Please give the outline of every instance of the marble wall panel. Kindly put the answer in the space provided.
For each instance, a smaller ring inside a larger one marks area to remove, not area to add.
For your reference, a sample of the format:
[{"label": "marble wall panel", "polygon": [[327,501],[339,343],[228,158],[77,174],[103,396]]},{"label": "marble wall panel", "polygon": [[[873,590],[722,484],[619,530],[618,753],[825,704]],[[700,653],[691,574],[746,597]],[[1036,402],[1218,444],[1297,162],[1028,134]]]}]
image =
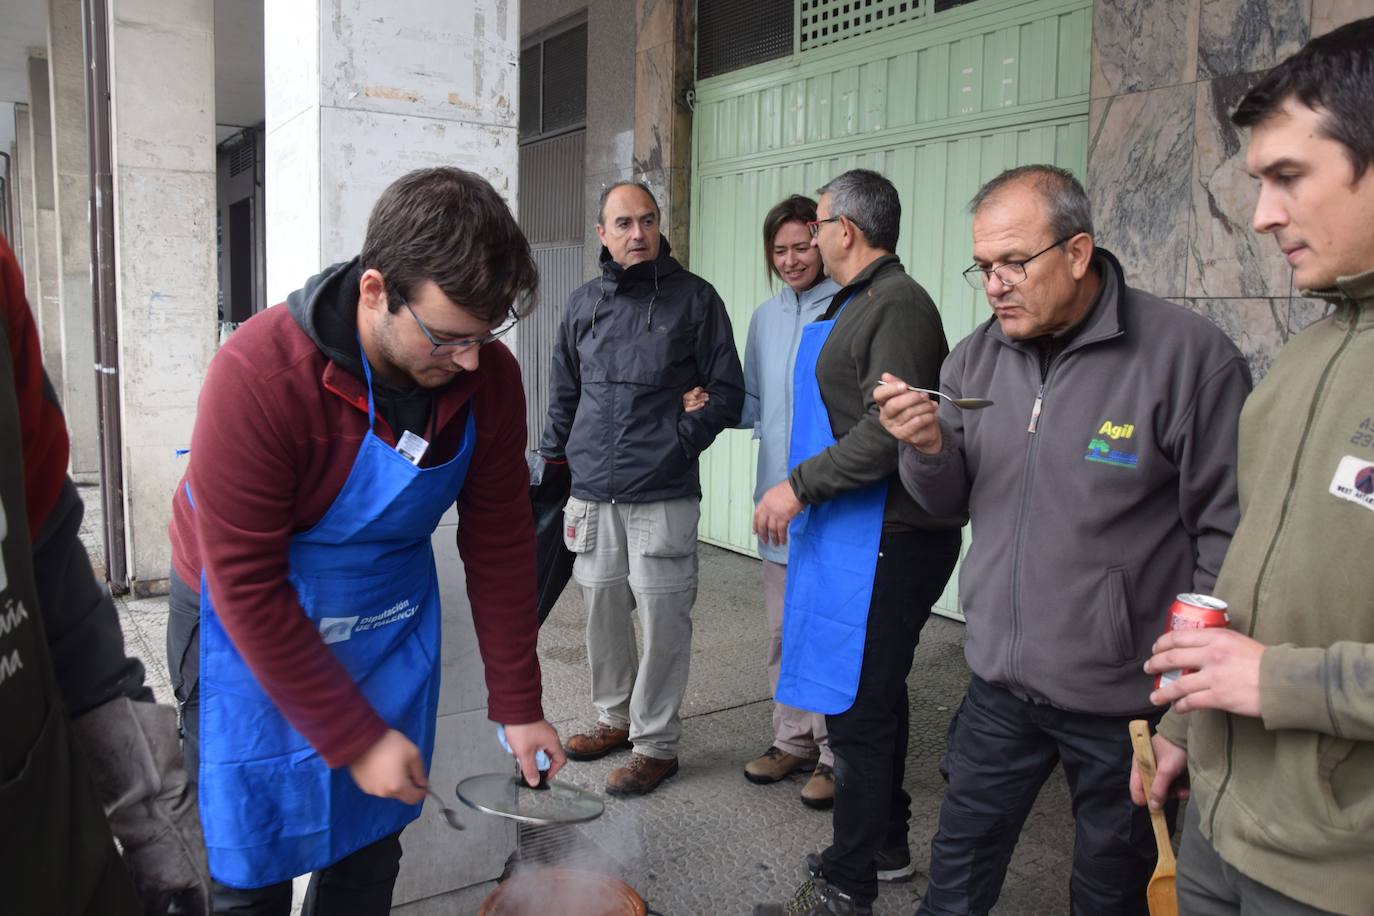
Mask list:
[{"label": "marble wall panel", "polygon": [[1192,196],[1194,227],[1190,248],[1187,295],[1199,297],[1233,297],[1286,296],[1290,294],[1290,269],[1268,237],[1256,233],[1251,226],[1259,185],[1245,172],[1246,140],[1244,132],[1232,125],[1229,118],[1243,95],[1258,78],[1258,74],[1238,74],[1196,84],[1195,138]]},{"label": "marble wall panel", "polygon": [[1333,305],[1327,301],[1294,296],[1288,302],[1285,314],[1284,330],[1286,338],[1290,338],[1317,321],[1332,314],[1334,310]]},{"label": "marble wall panel", "polygon": [[1169,298],[1185,294],[1191,207],[1190,181],[1194,139],[1195,88],[1189,84],[1093,101],[1090,112],[1087,190],[1092,201],[1098,242],[1118,254],[1130,284]]},{"label": "marble wall panel", "polygon": [[1266,375],[1284,344],[1298,330],[1295,325],[1308,312],[1295,306],[1290,308],[1290,302],[1296,301],[1283,298],[1200,298],[1184,300],[1182,304],[1214,322],[1234,341],[1249,362],[1253,378],[1256,383]]},{"label": "marble wall panel", "polygon": [[1198,74],[1200,79],[1268,69],[1295,52],[1308,40],[1311,0],[1207,0],[1202,4],[1197,42]]},{"label": "marble wall panel", "polygon": [[1094,4],[1093,25],[1091,94],[1093,98],[1175,85],[1196,80],[1198,21],[1200,0],[1121,0]]},{"label": "marble wall panel", "polygon": [[1374,5],[1368,0],[1312,0],[1311,37],[1318,37],[1342,25],[1364,17],[1374,16]]}]

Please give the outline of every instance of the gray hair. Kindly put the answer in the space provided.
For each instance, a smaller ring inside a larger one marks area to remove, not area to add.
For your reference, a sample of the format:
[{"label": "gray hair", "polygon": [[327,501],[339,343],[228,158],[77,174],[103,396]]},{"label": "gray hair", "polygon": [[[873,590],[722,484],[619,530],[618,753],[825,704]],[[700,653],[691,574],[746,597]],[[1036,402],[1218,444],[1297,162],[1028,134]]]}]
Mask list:
[{"label": "gray hair", "polygon": [[968,210],[975,216],[986,203],[1008,187],[1018,184],[1025,184],[1035,189],[1043,200],[1050,230],[1055,239],[1065,239],[1081,233],[1093,235],[1090,202],[1082,185],[1072,173],[1065,169],[1046,164],[1035,164],[1008,169],[985,184],[972,199]]},{"label": "gray hair", "polygon": [[864,169],[854,169],[841,174],[817,190],[818,195],[829,195],[829,216],[845,216],[860,229],[869,245],[888,252],[895,251],[900,231],[901,207],[898,193],[892,182],[877,172]]},{"label": "gray hair", "polygon": [[603,188],[599,198],[597,220],[597,225],[604,225],[604,211],[605,205],[611,193],[615,190],[622,187],[632,187],[637,188],[647,195],[653,204],[656,214],[661,215],[661,210],[653,192],[645,182],[630,180],[619,180]]}]

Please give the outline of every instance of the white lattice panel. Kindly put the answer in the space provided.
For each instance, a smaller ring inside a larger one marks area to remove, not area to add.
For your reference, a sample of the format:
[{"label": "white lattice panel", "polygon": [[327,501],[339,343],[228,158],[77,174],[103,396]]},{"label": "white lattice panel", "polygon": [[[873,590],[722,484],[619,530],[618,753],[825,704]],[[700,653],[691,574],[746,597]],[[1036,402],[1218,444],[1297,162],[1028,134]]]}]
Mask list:
[{"label": "white lattice panel", "polygon": [[849,38],[917,19],[927,15],[931,4],[930,0],[801,0],[798,17],[801,51],[821,47]]}]

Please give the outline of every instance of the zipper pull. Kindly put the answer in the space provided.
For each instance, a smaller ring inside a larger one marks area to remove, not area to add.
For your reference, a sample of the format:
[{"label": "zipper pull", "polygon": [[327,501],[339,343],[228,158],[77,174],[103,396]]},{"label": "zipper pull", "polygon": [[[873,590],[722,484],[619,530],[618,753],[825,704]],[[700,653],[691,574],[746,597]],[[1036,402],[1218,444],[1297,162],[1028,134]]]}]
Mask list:
[{"label": "zipper pull", "polygon": [[1043,402],[1043,396],[1044,386],[1042,384],[1037,394],[1033,407],[1027,432],[1031,434],[1035,433],[1037,429],[1038,419],[1041,413]]}]

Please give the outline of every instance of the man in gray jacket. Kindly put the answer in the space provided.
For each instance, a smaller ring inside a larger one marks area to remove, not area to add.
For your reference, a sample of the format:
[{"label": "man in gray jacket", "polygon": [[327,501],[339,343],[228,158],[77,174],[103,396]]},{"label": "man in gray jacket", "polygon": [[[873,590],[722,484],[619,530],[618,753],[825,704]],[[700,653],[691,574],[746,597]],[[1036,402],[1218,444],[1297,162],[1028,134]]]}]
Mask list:
[{"label": "man in gray jacket", "polygon": [[1044,780],[1062,762],[1070,788],[1077,825],[1070,893],[1072,914],[1142,914],[1155,852],[1147,815],[1129,801],[1129,718],[1159,719],[1149,699],[1153,680],[1141,670],[1176,593],[1211,591],[1238,517],[1235,477],[1237,419],[1251,382],[1244,358],[1220,330],[1194,313],[1127,286],[1119,262],[1093,242],[1089,203],[1077,179],[1053,166],[1029,166],[1007,171],[984,186],[972,201],[974,264],[964,275],[986,294],[995,314],[955,348],[941,373],[941,389],[950,396],[988,398],[994,406],[969,414],[906,389],[902,380],[888,375],[876,393],[884,426],[901,441],[900,479],[919,504],[935,514],[968,510],[975,534],[959,576],[972,681],[951,726],[941,771],[947,782],[921,914],[987,914],[996,902],[1021,826]]},{"label": "man in gray jacket", "polygon": [[[744,399],[743,376],[726,307],[709,283],[680,267],[659,231],[659,209],[651,191],[641,183],[619,182],[603,192],[596,229],[602,241],[601,275],[573,292],[562,314],[553,355],[549,412],[539,451],[549,463],[567,461],[572,491],[565,512],[564,542],[576,556],[573,573],[588,606],[587,643],[598,722],[591,731],[570,737],[565,748],[572,760],[591,760],[633,745],[629,763],[609,773],[606,791],[619,795],[646,794],[676,772],[681,706],[688,677],[693,607],[697,586],[697,530],[700,512],[698,458],[721,430],[738,424]],[[708,402],[699,410],[685,412],[682,395],[697,386],[704,387]],[[645,647],[638,661],[630,612],[637,608]]]}]

